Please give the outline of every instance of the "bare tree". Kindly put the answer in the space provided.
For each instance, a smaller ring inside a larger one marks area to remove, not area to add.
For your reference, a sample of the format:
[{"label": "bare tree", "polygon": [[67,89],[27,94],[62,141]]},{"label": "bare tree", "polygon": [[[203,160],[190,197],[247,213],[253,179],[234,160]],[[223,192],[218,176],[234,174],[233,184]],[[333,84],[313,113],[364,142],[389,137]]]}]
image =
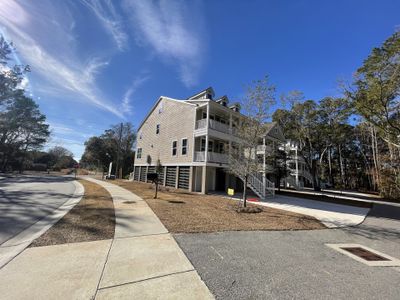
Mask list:
[{"label": "bare tree", "polygon": [[271,117],[271,107],[276,103],[275,94],[275,86],[270,84],[267,76],[261,80],[255,81],[247,87],[245,98],[241,101],[241,105],[243,116],[235,125],[235,132],[236,137],[229,150],[229,168],[230,172],[240,178],[243,182],[243,206],[246,207],[247,203],[247,195],[246,191],[249,178],[252,174],[263,171],[263,165],[257,160],[257,148],[260,140],[267,134],[268,126],[266,123]]}]

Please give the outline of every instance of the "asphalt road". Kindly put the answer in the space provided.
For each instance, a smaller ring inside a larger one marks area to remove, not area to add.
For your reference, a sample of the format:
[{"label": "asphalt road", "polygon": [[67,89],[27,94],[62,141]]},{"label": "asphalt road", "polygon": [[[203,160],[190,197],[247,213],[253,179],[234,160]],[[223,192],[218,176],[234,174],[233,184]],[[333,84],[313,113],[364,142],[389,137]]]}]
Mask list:
[{"label": "asphalt road", "polygon": [[75,187],[72,182],[72,178],[51,176],[38,176],[29,175],[25,176],[18,176],[11,178],[7,178],[0,181],[0,245],[52,212],[68,200],[75,191]]},{"label": "asphalt road", "polygon": [[178,234],[174,236],[205,282],[217,299],[399,299],[400,289],[400,267],[370,267],[338,252],[326,246],[325,243],[354,243],[361,244],[396,258],[400,258],[400,209],[389,207],[377,206],[360,226],[341,229],[331,229],[308,231],[225,232],[208,234]]}]

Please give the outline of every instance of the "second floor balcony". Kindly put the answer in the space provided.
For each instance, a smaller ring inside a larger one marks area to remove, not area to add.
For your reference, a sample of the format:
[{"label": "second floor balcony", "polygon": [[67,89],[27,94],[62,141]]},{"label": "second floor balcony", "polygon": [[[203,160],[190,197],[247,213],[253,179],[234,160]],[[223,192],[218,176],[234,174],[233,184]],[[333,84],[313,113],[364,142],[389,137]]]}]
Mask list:
[{"label": "second floor balcony", "polygon": [[205,162],[206,160],[206,154],[207,156],[207,162],[228,164],[228,159],[229,159],[227,154],[220,153],[214,152],[196,151],[194,157],[194,161],[197,162]]}]

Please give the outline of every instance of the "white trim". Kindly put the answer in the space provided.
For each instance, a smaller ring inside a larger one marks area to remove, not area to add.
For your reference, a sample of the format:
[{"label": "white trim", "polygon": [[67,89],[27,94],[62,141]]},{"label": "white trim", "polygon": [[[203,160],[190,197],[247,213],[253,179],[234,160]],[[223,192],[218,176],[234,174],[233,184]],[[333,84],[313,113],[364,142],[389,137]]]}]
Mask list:
[{"label": "white trim", "polygon": [[[181,148],[180,155],[184,157],[188,156],[189,144],[188,145],[189,139],[186,137],[182,138],[181,139],[181,145],[180,150]],[[182,154],[183,146],[183,140],[186,140],[186,154]]]},{"label": "white trim", "polygon": [[[162,163],[162,166],[165,167],[182,166],[195,166],[199,165],[199,164],[191,162],[183,162],[181,163]],[[135,166],[139,167],[148,166],[157,166],[154,164],[136,164]],[[202,162],[202,165],[204,165],[204,162]]]}]

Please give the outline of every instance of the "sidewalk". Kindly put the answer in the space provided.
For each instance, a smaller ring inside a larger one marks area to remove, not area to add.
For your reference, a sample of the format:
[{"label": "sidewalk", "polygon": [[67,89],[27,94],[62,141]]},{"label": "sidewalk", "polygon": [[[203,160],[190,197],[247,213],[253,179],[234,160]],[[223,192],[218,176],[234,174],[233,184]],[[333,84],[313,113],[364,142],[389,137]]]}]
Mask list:
[{"label": "sidewalk", "polygon": [[108,240],[33,248],[29,248],[0,270],[0,295],[5,299],[162,299],[213,299],[212,295],[172,236],[163,225],[144,200],[132,193],[111,183],[89,178],[83,178],[101,185],[113,196],[116,218],[115,236],[113,240]]}]

